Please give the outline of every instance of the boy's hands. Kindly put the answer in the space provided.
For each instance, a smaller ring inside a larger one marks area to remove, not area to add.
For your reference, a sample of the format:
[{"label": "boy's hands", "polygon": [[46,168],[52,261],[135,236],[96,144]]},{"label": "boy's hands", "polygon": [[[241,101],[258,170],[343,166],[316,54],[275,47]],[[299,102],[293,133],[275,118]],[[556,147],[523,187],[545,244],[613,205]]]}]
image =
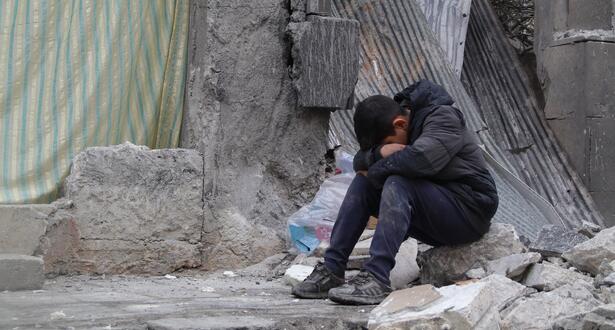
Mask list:
[{"label": "boy's hands", "polygon": [[394,143],[390,144],[387,144],[382,146],[380,151],[381,155],[384,159],[388,157],[396,152],[403,150],[403,149],[407,146],[403,144]]}]

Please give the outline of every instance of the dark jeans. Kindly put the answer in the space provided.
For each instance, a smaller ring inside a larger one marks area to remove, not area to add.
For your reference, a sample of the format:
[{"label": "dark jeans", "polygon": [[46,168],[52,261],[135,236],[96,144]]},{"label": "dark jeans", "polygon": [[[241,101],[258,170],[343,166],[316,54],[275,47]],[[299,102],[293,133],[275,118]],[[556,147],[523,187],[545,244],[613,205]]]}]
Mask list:
[{"label": "dark jeans", "polygon": [[390,284],[389,274],[395,263],[395,257],[401,245],[409,236],[433,246],[462,244],[478,240],[482,235],[475,231],[455,202],[454,198],[446,188],[426,180],[410,179],[400,176],[389,176],[382,190],[377,190],[363,175],[357,175],[352,182],[341,207],[331,235],[330,245],[325,254],[325,266],[339,276],[343,276],[348,259],[366,226],[370,215],[378,216],[378,224],[370,248],[370,259],[364,264],[364,268],[385,284]]}]

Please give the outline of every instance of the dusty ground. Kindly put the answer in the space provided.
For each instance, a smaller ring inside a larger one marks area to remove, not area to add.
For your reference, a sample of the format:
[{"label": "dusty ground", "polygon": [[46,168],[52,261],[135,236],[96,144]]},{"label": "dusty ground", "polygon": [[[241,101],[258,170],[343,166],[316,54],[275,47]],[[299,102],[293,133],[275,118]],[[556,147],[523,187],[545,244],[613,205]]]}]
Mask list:
[{"label": "dusty ground", "polygon": [[47,280],[43,290],[14,292],[0,292],[0,329],[233,329],[333,329],[364,328],[372,306],[355,307],[338,305],[327,300],[296,300],[280,275],[287,264],[279,263],[283,256],[274,256],[267,262],[240,270],[232,270],[236,276],[228,276],[221,272],[204,274],[194,271],[175,273],[170,276],[83,276],[63,277]]}]

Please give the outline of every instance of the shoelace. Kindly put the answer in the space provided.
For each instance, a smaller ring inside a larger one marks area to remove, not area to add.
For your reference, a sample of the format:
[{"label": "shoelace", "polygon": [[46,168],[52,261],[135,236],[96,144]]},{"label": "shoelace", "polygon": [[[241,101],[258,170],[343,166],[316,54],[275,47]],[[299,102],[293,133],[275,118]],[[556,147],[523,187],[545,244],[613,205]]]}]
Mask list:
[{"label": "shoelace", "polygon": [[369,283],[371,279],[371,277],[369,273],[365,272],[361,272],[352,280],[353,284],[359,285],[363,285]]}]

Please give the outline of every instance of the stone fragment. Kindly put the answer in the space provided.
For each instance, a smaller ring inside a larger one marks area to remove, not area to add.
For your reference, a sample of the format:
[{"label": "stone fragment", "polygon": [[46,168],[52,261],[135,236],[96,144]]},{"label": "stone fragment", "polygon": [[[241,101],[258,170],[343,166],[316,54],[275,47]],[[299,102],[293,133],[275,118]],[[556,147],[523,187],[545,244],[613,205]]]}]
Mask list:
[{"label": "stone fragment", "polygon": [[561,226],[547,225],[542,228],[538,235],[538,237],[530,246],[530,251],[537,252],[546,257],[558,257],[571,248],[578,244],[587,240],[588,238],[574,230],[570,230]]},{"label": "stone fragment", "polygon": [[595,299],[590,289],[592,287],[583,282],[574,282],[576,283],[566,285],[549,292],[541,292],[525,297],[516,300],[508,307],[501,312],[502,320],[500,324],[502,330],[522,329],[527,330],[550,329],[556,321],[560,319],[576,313],[589,311],[603,303]]},{"label": "stone fragment", "polygon": [[595,277],[594,282],[595,286],[599,287],[600,286],[606,285],[608,286],[613,285],[612,283],[615,276],[615,260],[610,261],[604,260],[598,268],[598,272]]},{"label": "stone fragment", "polygon": [[509,277],[510,278],[514,278],[523,274],[527,267],[540,261],[541,255],[538,253],[530,252],[532,253],[527,253],[515,254],[490,261],[486,265],[487,274],[497,274]]},{"label": "stone fragment", "polygon": [[605,259],[608,262],[615,260],[615,227],[611,227],[600,232],[593,238],[575,246],[563,255],[564,258],[569,261],[572,265],[581,270],[589,272],[595,275],[599,272],[599,267]]},{"label": "stone fragment", "polygon": [[0,291],[9,290],[9,291],[26,290],[33,290],[42,288],[44,283],[43,266],[43,262],[42,258],[24,255],[8,254],[0,254]]},{"label": "stone fragment", "polygon": [[525,252],[525,248],[513,226],[508,224],[495,223],[492,224],[489,232],[485,234],[483,238],[476,242],[457,246],[448,246],[433,248],[423,253],[419,256],[419,266],[421,266],[421,282],[440,286],[464,279],[467,271],[478,266],[486,266],[488,261],[494,260],[517,253]]},{"label": "stone fragment", "polygon": [[470,270],[465,273],[465,276],[470,279],[481,279],[487,276],[487,274],[483,268],[481,267],[477,267],[479,268],[474,268]]},{"label": "stone fragment", "polygon": [[600,232],[602,228],[600,226],[590,222],[586,221],[582,221],[582,223],[580,227],[576,228],[577,232],[589,238],[593,238],[596,234]]},{"label": "stone fragment", "polygon": [[69,211],[79,234],[79,243],[74,260],[70,264],[74,266],[73,272],[92,273],[141,273],[166,274],[183,267],[198,267],[201,263],[200,243],[203,224],[203,158],[196,150],[172,149],[150,150],[146,147],[126,143],[118,146],[89,148],[75,157],[70,174],[66,180],[66,194],[75,206]]},{"label": "stone fragment", "polygon": [[284,275],[284,278],[287,283],[293,287],[300,283],[311,274],[315,267],[310,266],[300,265],[293,265],[287,269]]},{"label": "stone fragment", "polygon": [[[393,294],[384,301],[371,312],[368,323],[368,329],[492,329],[497,328],[499,320],[499,309],[525,293],[525,287],[505,277],[498,275],[493,275],[481,280],[461,285],[452,285],[434,289],[429,285],[407,289],[395,295]],[[413,302],[414,296],[419,297]]]},{"label": "stone fragment", "polygon": [[547,262],[542,262],[544,263],[532,265],[529,269],[521,283],[527,286],[543,291],[550,291],[570,283],[574,283],[576,281],[583,281],[587,283],[591,283],[591,278],[582,274]]},{"label": "stone fragment", "polygon": [[298,105],[302,107],[338,109],[351,109],[349,102],[353,97],[354,87],[358,79],[359,63],[359,23],[354,20],[315,16],[308,16],[307,22],[293,23],[288,24],[288,30],[293,42],[292,50],[293,66],[291,75],[298,95]]},{"label": "stone fragment", "polygon": [[53,210],[53,205],[40,204],[38,205],[0,205],[0,253],[28,255],[33,255],[39,246],[39,241],[45,232],[47,224],[46,218]]},{"label": "stone fragment", "polygon": [[589,329],[593,329],[610,330],[615,329],[615,304],[608,304],[597,307],[588,312],[579,313],[559,320],[555,322],[552,328],[554,330],[566,330]]},{"label": "stone fragment", "polygon": [[404,242],[403,242],[395,258],[395,266],[391,271],[389,276],[392,288],[397,289],[405,288],[408,284],[419,278],[420,269],[416,261],[418,246],[416,239],[410,238]]}]

